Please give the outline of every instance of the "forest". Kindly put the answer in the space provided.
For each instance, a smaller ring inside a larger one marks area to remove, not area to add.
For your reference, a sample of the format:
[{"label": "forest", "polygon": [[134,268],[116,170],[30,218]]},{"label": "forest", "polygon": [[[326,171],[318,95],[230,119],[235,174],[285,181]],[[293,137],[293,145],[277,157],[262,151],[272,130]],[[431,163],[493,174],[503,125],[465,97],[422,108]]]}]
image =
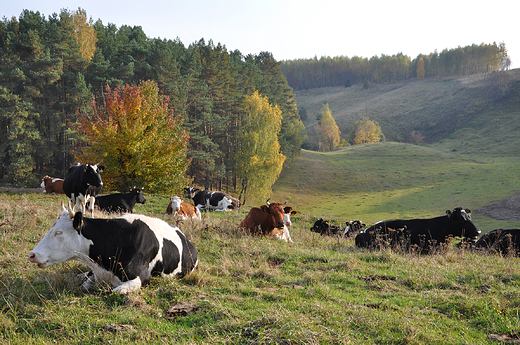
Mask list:
[{"label": "forest", "polygon": [[394,83],[416,78],[461,76],[495,71],[501,69],[507,69],[512,65],[507,53],[505,43],[498,44],[494,43],[490,44],[473,45],[451,49],[445,49],[439,53],[436,51],[427,55],[421,54],[413,59],[401,53],[391,56],[387,55],[375,56],[369,59],[356,56],[349,58],[345,56],[308,59],[289,60],[281,62],[281,69],[289,84],[294,90],[301,90],[324,87],[343,86],[347,87],[367,81],[371,83]]},{"label": "forest", "polygon": [[269,51],[244,56],[239,50],[228,51],[224,45],[201,39],[186,46],[180,40],[149,38],[140,26],[117,26],[88,19],[85,10],[70,11],[64,9],[47,17],[26,9],[19,17],[3,18],[0,25],[0,184],[15,186],[38,186],[41,176],[65,177],[69,167],[78,161],[77,148],[88,144],[88,138],[83,137],[73,128],[83,114],[92,113],[92,100],[99,102],[111,90],[148,81],[156,83],[161,94],[167,97],[173,113],[180,118],[188,135],[187,156],[189,163],[186,173],[194,184],[209,189],[237,190],[242,182],[236,175],[241,166],[237,159],[245,156],[240,146],[245,134],[241,129],[250,118],[244,105],[245,100],[257,92],[259,100],[265,98],[269,104],[281,111],[281,125],[277,135],[280,153],[287,157],[281,162],[289,162],[297,156],[307,137],[306,129],[300,118],[293,90],[330,86],[348,86],[366,81],[374,83],[393,83],[414,78],[471,74],[507,68],[509,61],[505,44],[481,44],[418,56],[414,61],[402,54],[370,58],[342,57],[277,62]]},{"label": "forest", "polygon": [[184,126],[189,135],[188,148],[189,167],[187,172],[194,184],[208,188],[236,188],[236,150],[238,143],[237,133],[244,115],[243,99],[256,91],[281,110],[282,124],[278,136],[281,153],[289,159],[297,155],[306,136],[305,129],[299,117],[293,93],[272,54],[268,52],[244,56],[237,50],[228,52],[225,46],[202,39],[186,47],[180,40],[150,39],[140,27],[105,25],[100,21],[87,20],[87,13],[79,8],[77,11],[63,10],[46,18],[38,12],[26,10],[18,17],[4,18],[0,23],[0,184],[36,187],[44,174],[64,178],[69,167],[76,163],[73,153],[82,140],[71,127],[81,114],[89,112],[92,97],[99,99],[107,90],[151,80],[157,84],[161,93],[169,98],[169,105],[177,116],[182,117]]}]

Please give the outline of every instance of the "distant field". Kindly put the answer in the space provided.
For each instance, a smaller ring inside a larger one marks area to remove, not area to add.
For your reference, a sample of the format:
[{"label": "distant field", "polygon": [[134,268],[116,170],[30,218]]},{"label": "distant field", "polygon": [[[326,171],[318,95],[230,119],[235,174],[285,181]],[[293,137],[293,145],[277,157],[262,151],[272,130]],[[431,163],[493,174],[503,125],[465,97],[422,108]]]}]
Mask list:
[{"label": "distant field", "polygon": [[[319,153],[308,151],[302,151],[301,156],[284,170],[274,189],[275,200],[288,200],[291,205],[311,216],[345,220],[360,219],[370,224],[383,219],[398,218],[429,217],[443,215],[446,210],[460,206],[475,210],[509,197],[516,193],[520,184],[519,161],[505,160],[500,162],[484,163],[473,160],[457,153],[450,154],[429,148],[407,144],[393,143],[382,143],[347,147],[330,153]],[[519,227],[520,222],[500,221],[474,214],[475,223],[484,230],[490,230],[497,227]]]},{"label": "distant field", "polygon": [[[516,94],[499,102],[491,102],[486,95],[485,74],[460,78],[440,79],[394,85],[373,85],[367,91],[358,86],[347,88],[328,88],[300,91],[295,94],[299,106],[307,109],[308,119],[305,123],[309,129],[316,123],[314,118],[324,101],[328,103],[339,127],[346,135],[353,123],[366,115],[379,122],[387,139],[386,143],[343,147],[329,154],[303,150],[300,156],[285,167],[274,188],[276,198],[288,200],[310,216],[344,220],[361,219],[368,223],[390,218],[428,217],[442,215],[446,210],[459,206],[475,210],[511,197],[520,190],[518,171],[520,167],[520,87],[516,87]],[[473,216],[478,226],[487,231],[499,227],[520,227],[520,218],[514,221],[496,220],[474,212]],[[424,147],[403,143],[411,130],[419,130],[426,135]],[[513,79],[520,80],[520,70],[509,71]]]}]

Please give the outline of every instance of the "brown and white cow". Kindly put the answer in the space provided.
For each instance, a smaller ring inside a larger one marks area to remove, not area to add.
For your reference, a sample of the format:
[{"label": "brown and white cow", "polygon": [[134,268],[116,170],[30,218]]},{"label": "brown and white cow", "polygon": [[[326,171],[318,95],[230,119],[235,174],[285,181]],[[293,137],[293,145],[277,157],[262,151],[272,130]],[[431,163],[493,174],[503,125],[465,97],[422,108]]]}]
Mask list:
[{"label": "brown and white cow", "polygon": [[42,181],[41,186],[44,190],[43,189],[43,193],[52,194],[65,194],[64,190],[63,189],[63,185],[64,179],[50,177],[47,175],[42,177]]},{"label": "brown and white cow", "polygon": [[293,242],[289,234],[288,229],[285,223],[285,216],[288,212],[291,216],[292,208],[287,207],[287,213],[282,203],[273,202],[268,204],[252,208],[247,216],[240,224],[240,228],[247,230],[253,235],[262,235],[271,237],[272,236],[287,242]]},{"label": "brown and white cow", "polygon": [[183,202],[183,198],[176,196],[170,198],[170,202],[167,208],[165,216],[172,215],[170,216],[176,217],[182,220],[189,219],[196,219],[201,220],[201,214],[199,209],[193,205]]}]

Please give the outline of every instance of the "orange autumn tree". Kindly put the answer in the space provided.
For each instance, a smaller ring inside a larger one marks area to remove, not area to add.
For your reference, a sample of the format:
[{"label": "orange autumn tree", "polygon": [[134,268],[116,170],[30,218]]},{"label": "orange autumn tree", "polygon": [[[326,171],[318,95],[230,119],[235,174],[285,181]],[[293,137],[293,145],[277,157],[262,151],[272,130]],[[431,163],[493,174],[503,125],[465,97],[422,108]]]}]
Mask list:
[{"label": "orange autumn tree", "polygon": [[182,119],[175,116],[169,108],[169,97],[160,95],[157,84],[152,81],[145,81],[138,86],[128,85],[112,90],[107,86],[102,102],[91,101],[91,113],[79,116],[79,122],[74,126],[83,144],[75,151],[75,158],[80,162],[102,162],[106,168],[102,175],[105,191],[110,190],[126,191],[133,186],[143,187],[149,192],[163,194],[178,193],[189,183],[186,173],[189,162],[187,158],[187,144],[188,136],[182,126]]}]

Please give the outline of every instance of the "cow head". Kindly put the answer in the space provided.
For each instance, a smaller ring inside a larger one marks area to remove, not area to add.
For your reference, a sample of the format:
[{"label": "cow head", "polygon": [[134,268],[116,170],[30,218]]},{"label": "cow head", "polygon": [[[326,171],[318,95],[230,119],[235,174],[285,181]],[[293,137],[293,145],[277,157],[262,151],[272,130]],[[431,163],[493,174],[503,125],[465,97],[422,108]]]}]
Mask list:
[{"label": "cow head", "polygon": [[286,226],[291,226],[292,224],[291,220],[291,216],[297,214],[297,211],[293,210],[293,208],[289,206],[285,206],[287,207],[284,207],[284,222]]},{"label": "cow head", "polygon": [[62,212],[60,216],[45,236],[29,254],[29,261],[37,264],[39,268],[44,268],[59,263],[74,259],[80,254],[88,254],[88,248],[92,242],[81,235],[74,227],[75,219],[83,219],[80,211],[74,215],[70,205],[68,209],[64,208],[63,201],[61,205]]},{"label": "cow head", "polygon": [[83,169],[84,167],[84,173],[83,175],[84,181],[87,185],[92,186],[99,187],[103,186],[103,183],[100,174],[104,169],[104,166],[102,166],[97,164],[91,165],[93,164],[85,163]]},{"label": "cow head", "polygon": [[446,213],[449,218],[451,222],[450,229],[450,235],[461,237],[470,238],[472,239],[477,237],[481,232],[473,223],[471,219],[471,211],[468,209],[464,209],[461,207],[456,207],[453,211],[447,210]]},{"label": "cow head", "polygon": [[133,192],[135,195],[136,193],[136,202],[138,203],[145,204],[146,200],[144,196],[143,191],[144,188],[139,188],[135,187],[130,191]]},{"label": "cow head", "polygon": [[181,197],[175,196],[173,197],[170,198],[170,199],[172,210],[179,211],[181,207],[181,204],[183,200]]},{"label": "cow head", "polygon": [[261,210],[269,215],[269,225],[276,229],[282,229],[283,232],[284,224],[284,213],[283,204],[274,202],[276,203],[269,203],[269,205],[264,205],[260,206]]},{"label": "cow head", "polygon": [[199,190],[198,188],[192,187],[185,187],[184,190],[186,194],[187,197],[192,198],[194,197]]}]

